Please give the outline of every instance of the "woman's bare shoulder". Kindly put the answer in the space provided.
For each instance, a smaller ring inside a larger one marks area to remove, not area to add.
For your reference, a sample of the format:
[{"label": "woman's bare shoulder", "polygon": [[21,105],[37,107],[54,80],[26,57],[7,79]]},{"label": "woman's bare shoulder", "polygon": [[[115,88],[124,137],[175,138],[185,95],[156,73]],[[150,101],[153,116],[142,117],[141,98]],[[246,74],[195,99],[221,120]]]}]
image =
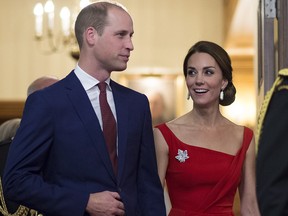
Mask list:
[{"label": "woman's bare shoulder", "polygon": [[244,129],[245,127],[243,125],[237,124],[229,120],[227,120],[227,123],[226,128],[227,132],[234,137],[239,139],[239,141],[243,139]]}]

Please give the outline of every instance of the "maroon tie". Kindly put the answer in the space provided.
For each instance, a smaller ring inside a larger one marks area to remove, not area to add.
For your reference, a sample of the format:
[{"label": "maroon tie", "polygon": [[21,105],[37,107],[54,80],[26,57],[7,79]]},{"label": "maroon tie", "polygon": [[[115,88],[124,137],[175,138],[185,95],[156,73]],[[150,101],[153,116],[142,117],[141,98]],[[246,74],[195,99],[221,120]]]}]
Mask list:
[{"label": "maroon tie", "polygon": [[100,92],[99,99],[103,125],[103,132],[107,147],[113,167],[115,175],[116,173],[117,175],[117,162],[116,143],[116,138],[117,134],[116,129],[116,122],[110,107],[107,101],[106,88],[106,83],[101,81],[98,85]]}]

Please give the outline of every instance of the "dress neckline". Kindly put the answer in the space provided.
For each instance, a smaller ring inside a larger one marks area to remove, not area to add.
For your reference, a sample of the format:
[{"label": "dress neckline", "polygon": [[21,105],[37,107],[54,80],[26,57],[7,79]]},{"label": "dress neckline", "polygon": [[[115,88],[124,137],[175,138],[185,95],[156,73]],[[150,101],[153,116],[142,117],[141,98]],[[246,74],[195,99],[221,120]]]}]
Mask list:
[{"label": "dress neckline", "polygon": [[172,130],[168,127],[166,123],[163,123],[163,124],[173,135],[181,144],[189,147],[199,149],[208,151],[217,153],[233,157],[237,156],[241,151],[243,147],[244,141],[246,139],[244,139],[246,131],[246,127],[244,125],[243,136],[241,147],[240,147],[235,155],[224,152],[223,152],[216,150],[211,149],[199,146],[192,145],[184,142],[177,137]]}]

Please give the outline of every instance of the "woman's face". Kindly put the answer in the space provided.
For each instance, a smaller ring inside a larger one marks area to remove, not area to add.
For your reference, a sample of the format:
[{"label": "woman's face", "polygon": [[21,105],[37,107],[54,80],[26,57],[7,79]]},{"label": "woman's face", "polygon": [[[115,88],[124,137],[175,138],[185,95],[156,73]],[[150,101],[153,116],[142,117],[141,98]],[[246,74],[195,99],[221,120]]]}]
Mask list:
[{"label": "woman's face", "polygon": [[219,97],[221,89],[224,90],[227,85],[227,80],[223,78],[222,72],[219,66],[215,60],[212,56],[206,53],[194,53],[189,59],[187,63],[187,71],[186,82],[190,95],[193,99],[194,105],[204,106],[206,107],[215,104],[219,105]]}]

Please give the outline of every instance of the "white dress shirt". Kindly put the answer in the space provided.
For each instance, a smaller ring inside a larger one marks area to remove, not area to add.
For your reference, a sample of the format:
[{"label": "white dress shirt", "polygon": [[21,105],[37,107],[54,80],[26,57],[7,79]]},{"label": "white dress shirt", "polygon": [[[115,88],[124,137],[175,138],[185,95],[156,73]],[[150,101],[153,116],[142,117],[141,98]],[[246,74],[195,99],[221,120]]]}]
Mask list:
[{"label": "white dress shirt", "polygon": [[[78,64],[77,64],[75,68],[74,72],[80,81],[84,88],[89,98],[95,112],[99,120],[100,125],[103,131],[102,115],[101,114],[99,98],[100,91],[97,85],[100,82],[80,68]],[[117,122],[116,110],[111,87],[110,86],[110,78],[109,78],[105,81],[107,84],[107,89],[106,93],[107,95],[107,100],[116,121]]]}]

